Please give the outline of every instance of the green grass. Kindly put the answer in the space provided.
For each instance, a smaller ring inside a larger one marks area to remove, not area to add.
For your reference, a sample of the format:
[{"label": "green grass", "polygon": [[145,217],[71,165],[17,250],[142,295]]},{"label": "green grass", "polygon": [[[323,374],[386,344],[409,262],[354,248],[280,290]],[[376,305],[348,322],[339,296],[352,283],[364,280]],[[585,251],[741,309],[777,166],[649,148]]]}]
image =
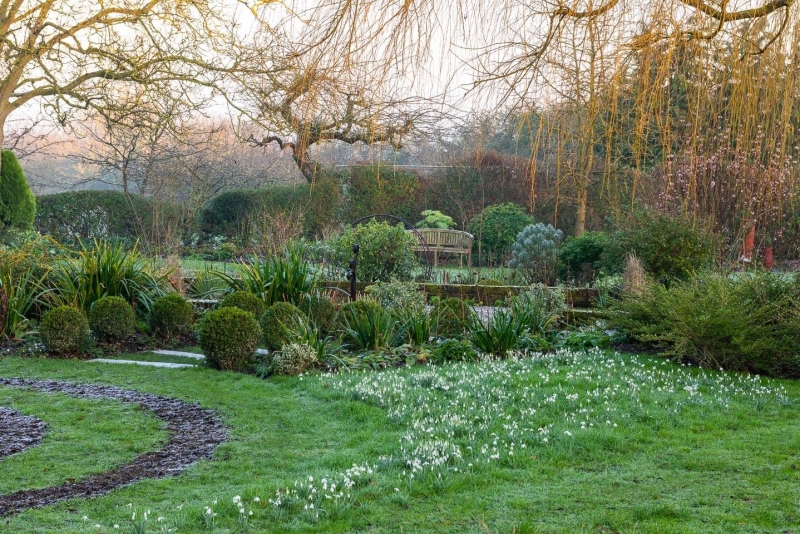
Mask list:
[{"label": "green grass", "polygon": [[66,480],[106,471],[116,466],[130,461],[140,454],[158,448],[167,438],[162,422],[151,414],[133,405],[112,401],[93,401],[73,398],[60,394],[53,394],[0,387],[0,405],[11,407],[27,415],[35,416],[49,424],[43,442],[24,453],[11,456],[1,461],[0,494],[9,493],[24,489],[41,488],[62,483]]},{"label": "green grass", "polygon": [[[266,380],[201,368],[180,370],[90,365],[78,361],[8,358],[0,360],[0,375],[63,379],[116,385],[184,399],[218,410],[230,429],[231,441],[219,447],[213,461],[203,461],[176,478],[141,482],[95,499],[62,503],[3,519],[0,532],[131,532],[131,511],[151,510],[148,533],[164,525],[182,532],[240,532],[234,497],[239,494],[247,511],[251,532],[725,532],[784,532],[800,522],[800,436],[798,432],[800,384],[778,383],[683,368],[657,360],[595,354],[562,353],[556,358],[393,370],[381,373]],[[354,464],[369,466],[373,473],[350,473],[354,486],[333,499],[325,499],[322,479],[342,481],[341,474]],[[131,414],[117,413],[97,418],[113,418],[116,432],[125,433],[132,423]],[[34,449],[13,458],[33,473],[41,464],[27,461]],[[213,527],[205,528],[204,506],[213,508]],[[58,475],[66,478],[80,476],[70,463]],[[268,503],[284,487],[280,509]],[[2,389],[26,400],[41,395]],[[50,422],[52,432],[67,422]]]}]

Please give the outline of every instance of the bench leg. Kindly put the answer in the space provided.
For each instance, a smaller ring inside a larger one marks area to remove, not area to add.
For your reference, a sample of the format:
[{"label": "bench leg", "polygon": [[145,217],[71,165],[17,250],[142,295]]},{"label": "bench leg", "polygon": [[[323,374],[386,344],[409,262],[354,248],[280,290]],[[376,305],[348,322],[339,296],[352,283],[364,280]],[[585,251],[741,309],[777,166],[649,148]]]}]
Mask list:
[{"label": "bench leg", "polygon": [[434,266],[435,268],[438,267],[438,250],[434,250]]}]

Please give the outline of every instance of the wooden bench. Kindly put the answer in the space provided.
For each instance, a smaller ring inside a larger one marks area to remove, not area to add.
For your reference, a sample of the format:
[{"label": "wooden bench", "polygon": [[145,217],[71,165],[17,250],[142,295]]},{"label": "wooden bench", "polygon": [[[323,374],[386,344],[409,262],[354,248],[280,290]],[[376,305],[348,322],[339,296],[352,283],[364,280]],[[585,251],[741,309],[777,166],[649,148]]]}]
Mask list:
[{"label": "wooden bench", "polygon": [[417,230],[422,236],[427,244],[427,249],[424,243],[419,242],[417,234],[411,230],[406,231],[411,235],[420,243],[418,245],[412,246],[412,250],[419,252],[432,251],[434,258],[434,267],[438,267],[438,256],[440,252],[459,254],[459,266],[463,267],[463,256],[467,254],[468,260],[468,267],[472,266],[471,256],[472,246],[474,238],[472,234],[458,230],[444,229],[421,228]]}]

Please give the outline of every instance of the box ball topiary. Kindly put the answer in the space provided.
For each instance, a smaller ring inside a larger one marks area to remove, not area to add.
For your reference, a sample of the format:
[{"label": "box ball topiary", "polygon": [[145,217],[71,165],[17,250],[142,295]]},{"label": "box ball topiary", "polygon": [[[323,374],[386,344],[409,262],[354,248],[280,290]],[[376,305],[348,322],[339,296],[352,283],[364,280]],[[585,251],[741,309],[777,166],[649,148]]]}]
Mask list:
[{"label": "box ball topiary", "polygon": [[89,312],[88,320],[90,328],[99,339],[108,342],[117,342],[128,338],[135,332],[136,324],[135,313],[131,305],[122,298],[117,296],[107,296],[94,302]]},{"label": "box ball topiary", "polygon": [[272,362],[272,374],[292,376],[297,375],[305,371],[317,363],[317,356],[315,350],[306,344],[290,343],[284,346],[280,351],[274,354]]},{"label": "box ball topiary", "polygon": [[262,332],[253,314],[236,307],[227,307],[207,313],[200,323],[198,331],[200,345],[206,358],[207,365],[214,369],[241,371],[245,369],[254,357],[259,342],[262,336]]},{"label": "box ball topiary", "polygon": [[239,290],[229,294],[220,303],[219,308],[232,307],[237,307],[245,311],[251,312],[256,319],[260,319],[267,307],[264,301],[256,295],[250,292]]},{"label": "box ball topiary", "polygon": [[263,332],[265,345],[270,350],[281,350],[282,347],[292,341],[292,333],[297,331],[301,324],[299,323],[308,321],[307,316],[298,308],[292,304],[287,302],[278,302],[269,307],[261,317],[260,325]]},{"label": "box ball topiary", "polygon": [[61,306],[45,312],[39,326],[40,337],[48,352],[57,355],[66,356],[85,353],[91,345],[91,334],[88,320],[78,308],[67,306]]},{"label": "box ball topiary", "polygon": [[191,327],[194,317],[194,307],[183,297],[177,293],[170,293],[156,300],[153,305],[150,312],[150,324],[153,334],[166,339],[187,334]]},{"label": "box ball topiary", "polygon": [[464,325],[469,313],[469,307],[463,300],[456,298],[447,298],[438,302],[434,307],[432,315],[436,335],[440,337],[451,338],[457,338],[463,335],[465,331]]},{"label": "box ball topiary", "polygon": [[314,322],[319,329],[324,335],[329,333],[335,328],[336,314],[337,314],[334,304],[328,299],[319,295],[309,295],[301,301],[299,308],[310,320]]},{"label": "box ball topiary", "polygon": [[348,318],[354,314],[359,317],[363,317],[369,314],[373,314],[380,306],[377,302],[370,300],[358,300],[345,303],[338,311],[337,320],[339,330],[346,330]]}]

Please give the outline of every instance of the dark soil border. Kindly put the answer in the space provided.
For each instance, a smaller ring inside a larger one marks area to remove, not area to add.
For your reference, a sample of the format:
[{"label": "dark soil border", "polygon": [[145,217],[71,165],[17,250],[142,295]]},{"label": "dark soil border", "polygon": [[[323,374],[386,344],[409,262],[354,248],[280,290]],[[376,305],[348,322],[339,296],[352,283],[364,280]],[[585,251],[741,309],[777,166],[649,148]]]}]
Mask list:
[{"label": "dark soil border", "polygon": [[46,423],[32,416],[28,416],[10,408],[0,406],[0,459],[23,451],[38,444],[44,438],[46,431]]},{"label": "dark soil border", "polygon": [[90,476],[80,480],[40,489],[24,490],[0,496],[0,517],[9,515],[28,509],[46,506],[66,499],[94,497],[143,479],[160,478],[176,475],[198,460],[211,458],[216,448],[228,439],[226,428],[213,410],[207,410],[177,399],[129,390],[113,386],[82,384],[60,381],[0,377],[0,386],[33,389],[45,392],[56,392],[83,399],[111,399],[136,404],[153,413],[165,422],[170,438],[162,449],[140,455],[133,461],[105,473]]}]

